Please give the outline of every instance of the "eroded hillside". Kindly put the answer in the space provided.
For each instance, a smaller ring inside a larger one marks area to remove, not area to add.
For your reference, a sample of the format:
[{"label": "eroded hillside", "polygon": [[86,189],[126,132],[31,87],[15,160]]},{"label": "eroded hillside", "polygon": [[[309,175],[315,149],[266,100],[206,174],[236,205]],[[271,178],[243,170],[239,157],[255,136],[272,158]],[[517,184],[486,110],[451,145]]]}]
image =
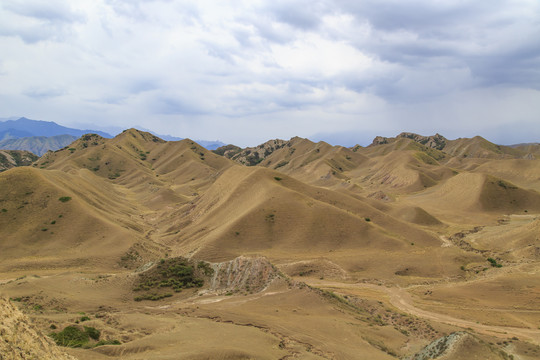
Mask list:
[{"label": "eroded hillside", "polygon": [[31,166],[13,169],[0,173],[0,292],[20,302],[20,307],[44,334],[74,328],[84,332],[85,326],[100,332],[100,340],[91,340],[86,347],[65,350],[81,359],[189,358],[285,358],[356,359],[360,352],[370,359],[419,358],[441,347],[446,358],[465,358],[471,352],[490,352],[499,358],[533,359],[540,354],[539,260],[540,164],[533,146],[503,147],[481,138],[449,140],[440,135],[428,136],[404,133],[394,138],[376,138],[371,146],[347,148],[300,138],[273,140],[248,150],[229,146],[210,152],[189,139],[167,142],[151,134],[130,128],[111,140],[89,133],[61,150],[46,153]]}]

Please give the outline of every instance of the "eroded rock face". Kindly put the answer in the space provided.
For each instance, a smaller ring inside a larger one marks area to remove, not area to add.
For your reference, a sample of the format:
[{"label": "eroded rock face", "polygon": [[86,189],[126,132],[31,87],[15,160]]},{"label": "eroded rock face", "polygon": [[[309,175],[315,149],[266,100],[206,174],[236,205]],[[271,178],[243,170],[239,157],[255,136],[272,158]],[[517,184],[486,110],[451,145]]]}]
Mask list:
[{"label": "eroded rock face", "polygon": [[0,172],[14,167],[23,166],[28,166],[38,159],[38,156],[28,151],[20,150],[0,150]]},{"label": "eroded rock face", "polygon": [[471,359],[488,360],[505,359],[509,358],[507,354],[495,348],[467,332],[462,331],[449,334],[438,339],[429,344],[419,352],[409,357],[404,360],[460,360]]},{"label": "eroded rock face", "polygon": [[264,257],[252,257],[240,256],[231,261],[213,264],[214,273],[210,283],[210,290],[215,291],[245,291],[254,293],[262,291],[279,275],[279,271]]},{"label": "eroded rock face", "polygon": [[371,145],[372,146],[386,144],[395,140],[399,138],[405,138],[410,139],[423,145],[427,147],[432,148],[439,150],[443,150],[447,143],[447,139],[441,135],[437,134],[430,136],[424,136],[413,133],[403,132],[395,138],[390,138],[379,136],[375,137]]},{"label": "eroded rock face", "polygon": [[75,358],[62,352],[51,339],[39,331],[21,311],[11,304],[9,300],[0,297],[0,359],[20,359],[24,360],[28,359],[57,360],[75,360]]},{"label": "eroded rock face", "polygon": [[441,150],[445,147],[447,140],[446,138],[439,134],[437,134],[430,136],[424,136],[412,133],[402,132],[404,133],[399,134],[398,137],[411,139],[427,147],[436,149]]},{"label": "eroded rock face", "polygon": [[290,141],[275,139],[266,142],[256,147],[248,148],[241,150],[229,158],[244,165],[253,166],[258,164],[275,151],[285,146],[290,145]]}]

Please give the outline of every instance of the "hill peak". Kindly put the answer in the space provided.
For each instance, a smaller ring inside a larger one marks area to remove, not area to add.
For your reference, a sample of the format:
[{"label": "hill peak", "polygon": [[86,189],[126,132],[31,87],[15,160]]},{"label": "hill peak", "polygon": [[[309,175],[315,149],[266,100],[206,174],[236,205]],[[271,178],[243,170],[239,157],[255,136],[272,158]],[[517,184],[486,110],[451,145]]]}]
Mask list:
[{"label": "hill peak", "polygon": [[427,147],[436,149],[441,151],[446,145],[448,140],[443,136],[437,133],[437,134],[429,136],[425,136],[414,133],[408,132],[402,132],[394,138],[390,138],[379,136],[375,137],[371,145],[370,146],[382,145],[394,142],[401,138],[410,139]]},{"label": "hill peak", "polygon": [[114,139],[120,140],[125,139],[133,138],[139,140],[146,141],[150,142],[165,143],[166,141],[148,132],[142,131],[134,128],[130,128],[125,130],[121,133],[117,135]]}]

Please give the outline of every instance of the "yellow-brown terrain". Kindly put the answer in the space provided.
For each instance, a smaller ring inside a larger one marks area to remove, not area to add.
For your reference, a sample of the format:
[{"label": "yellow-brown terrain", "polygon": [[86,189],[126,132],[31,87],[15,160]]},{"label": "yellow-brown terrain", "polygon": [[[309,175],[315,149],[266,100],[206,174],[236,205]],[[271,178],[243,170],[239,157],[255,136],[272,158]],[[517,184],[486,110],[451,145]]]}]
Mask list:
[{"label": "yellow-brown terrain", "polygon": [[[537,359],[540,355],[540,160],[534,144],[505,148],[481,138],[448,140],[439,135],[427,137],[404,132],[395,138],[376,138],[371,146],[347,148],[301,139],[273,140],[254,148],[241,149],[231,146],[211,152],[188,139],[168,143],[150,134],[131,129],[110,140],[89,133],[62,150],[47,153],[31,165],[0,172],[0,295],[10,298],[0,309],[12,315],[14,304],[30,319],[22,319],[25,329],[36,329],[36,334],[51,334],[46,351],[57,351],[50,339],[65,346],[59,349],[78,359],[494,359]],[[68,344],[59,338],[69,331],[83,338]],[[8,349],[6,333],[1,332],[0,349]]]}]

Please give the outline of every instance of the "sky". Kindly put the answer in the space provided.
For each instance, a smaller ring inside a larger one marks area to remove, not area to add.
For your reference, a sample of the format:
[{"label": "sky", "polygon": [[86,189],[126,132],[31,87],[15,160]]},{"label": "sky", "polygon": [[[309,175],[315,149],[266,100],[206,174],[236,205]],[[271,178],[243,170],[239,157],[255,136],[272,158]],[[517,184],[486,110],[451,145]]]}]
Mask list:
[{"label": "sky", "polygon": [[0,117],[23,116],[32,119],[54,121],[64,126],[114,131],[132,127],[149,129],[157,133],[196,139],[217,140],[242,146],[253,146],[270,139],[298,136],[342,145],[369,144],[375,135],[393,136],[405,131],[428,135],[439,133],[450,139],[479,135],[499,144],[540,141],[540,1],[536,0],[239,0],[222,1],[146,0],[1,0],[0,5]]}]

